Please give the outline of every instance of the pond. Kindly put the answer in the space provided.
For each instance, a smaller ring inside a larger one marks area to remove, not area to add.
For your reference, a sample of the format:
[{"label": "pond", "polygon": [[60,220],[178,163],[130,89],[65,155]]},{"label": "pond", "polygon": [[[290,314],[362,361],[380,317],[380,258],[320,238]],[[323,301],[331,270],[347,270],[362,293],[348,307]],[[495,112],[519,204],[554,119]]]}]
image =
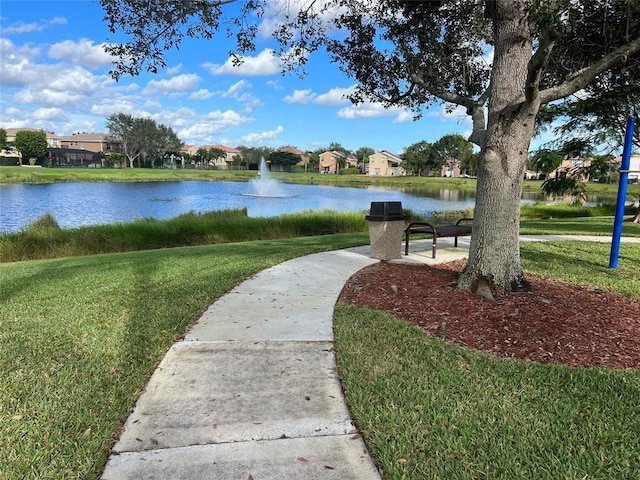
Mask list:
[{"label": "pond", "polygon": [[[305,211],[333,210],[343,212],[368,212],[372,201],[401,201],[403,206],[419,214],[428,214],[434,211],[455,210],[474,206],[473,193],[452,189],[398,191],[379,187],[355,188],[315,185],[279,184],[280,195],[276,197],[247,196],[253,192],[251,183],[233,182],[214,182],[181,181],[177,182],[86,183],[23,184],[0,185],[0,233],[17,232],[31,221],[47,213],[53,214],[62,229],[86,225],[125,222],[141,218],[168,219],[190,211],[199,212],[228,209],[246,208],[250,217],[266,217]],[[535,194],[526,200],[536,200]]]}]

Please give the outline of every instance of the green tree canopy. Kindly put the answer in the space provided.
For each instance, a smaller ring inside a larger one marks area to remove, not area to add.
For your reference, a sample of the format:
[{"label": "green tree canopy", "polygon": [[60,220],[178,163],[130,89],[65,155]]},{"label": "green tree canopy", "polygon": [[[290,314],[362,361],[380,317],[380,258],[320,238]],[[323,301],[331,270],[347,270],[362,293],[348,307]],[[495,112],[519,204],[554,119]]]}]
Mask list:
[{"label": "green tree canopy", "polygon": [[266,160],[270,163],[274,165],[292,166],[300,162],[301,158],[300,156],[292,152],[277,150],[270,153]]},{"label": "green tree canopy", "polygon": [[374,148],[364,146],[357,149],[355,153],[356,158],[357,158],[360,163],[364,163],[368,161],[368,157],[376,152]]},{"label": "green tree canopy", "polygon": [[548,174],[557,169],[561,164],[565,156],[565,154],[561,152],[551,150],[544,148],[546,149],[541,149],[535,152],[530,161],[531,167],[536,171]]},{"label": "green tree canopy", "polygon": [[403,159],[403,166],[407,172],[411,172],[411,174],[419,176],[427,174],[428,171],[440,167],[440,162],[433,149],[432,144],[426,141],[422,140],[407,147],[403,153],[399,156]]},{"label": "green tree canopy", "polygon": [[8,146],[7,137],[7,133],[5,129],[4,128],[0,128],[0,150],[7,150]]},{"label": "green tree canopy", "polygon": [[106,123],[110,139],[122,144],[125,157],[129,162],[129,166],[133,168],[135,159],[141,166],[141,157],[150,166],[154,167],[156,161],[171,153],[175,154],[179,153],[182,143],[171,127],[156,123],[152,118],[137,118],[125,113],[117,113],[109,116]]},{"label": "green tree canopy", "polygon": [[439,159],[439,165],[449,164],[458,160],[461,170],[469,170],[472,161],[474,157],[473,147],[472,143],[459,134],[449,134],[443,136],[433,144],[432,148],[434,156]]},{"label": "green tree canopy", "polygon": [[16,150],[21,154],[21,160],[34,158],[39,159],[46,157],[48,145],[47,142],[46,132],[42,130],[37,131],[27,130],[21,130],[16,133],[14,144]]},{"label": "green tree canopy", "polygon": [[252,165],[258,166],[262,158],[267,158],[272,153],[273,149],[269,147],[250,147],[241,145],[236,148],[241,152],[243,160],[247,166]]}]

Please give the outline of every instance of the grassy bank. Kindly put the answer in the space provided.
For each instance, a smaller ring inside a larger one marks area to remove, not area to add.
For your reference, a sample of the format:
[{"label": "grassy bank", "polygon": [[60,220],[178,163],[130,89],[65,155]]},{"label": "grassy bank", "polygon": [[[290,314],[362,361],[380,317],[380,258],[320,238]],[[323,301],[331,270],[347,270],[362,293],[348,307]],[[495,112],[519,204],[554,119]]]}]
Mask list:
[{"label": "grassy bank", "polygon": [[[130,168],[126,169],[52,168],[30,168],[29,167],[0,167],[0,184],[19,183],[89,182],[175,181],[247,181],[257,176],[257,171],[237,170],[183,170]],[[365,187],[370,185],[400,189],[450,188],[466,191],[475,191],[476,179],[458,178],[420,177],[407,176],[403,177],[379,177],[363,175],[325,175],[317,173],[272,173],[273,178],[286,183]],[[587,183],[586,190],[587,195],[608,195],[614,198],[618,188],[616,184]],[[540,192],[541,181],[527,181],[523,183],[523,191]],[[628,192],[631,197],[640,197],[640,184],[628,185]]]},{"label": "grassy bank", "polygon": [[[530,479],[534,478],[593,479],[636,479],[640,473],[640,411],[640,370],[618,371],[596,368],[575,368],[499,358],[428,336],[425,332],[389,315],[372,310],[342,305],[336,311],[334,321],[341,378],[352,413],[373,455],[389,480],[456,479]],[[615,271],[607,269],[608,245],[574,242],[522,244],[524,266],[527,270],[543,275],[587,284],[640,298],[640,249],[635,245],[622,245],[625,268]]]},{"label": "grassy bank", "polygon": [[[159,169],[115,169],[107,168],[103,169],[73,168],[29,168],[17,167],[0,167],[0,183],[43,183],[66,182],[120,182],[143,181],[246,181],[257,176],[258,172],[254,170],[199,170],[191,169],[181,170]],[[342,186],[364,186],[371,185],[408,186],[438,185],[449,186],[467,190],[475,188],[475,180],[459,178],[413,177],[377,177],[362,175],[330,175],[315,173],[274,173],[270,176],[286,183],[335,185]]]},{"label": "grassy bank", "polygon": [[[146,219],[123,223],[81,227],[72,229],[61,229],[52,215],[46,215],[36,220],[17,233],[0,234],[0,262],[8,262],[165,248],[260,240],[276,239],[342,233],[368,232],[368,223],[363,212],[343,213],[328,211],[291,214],[267,218],[250,218],[243,209],[200,213],[190,212],[169,220],[158,220]],[[523,205],[522,212],[521,233],[612,235],[613,223],[613,215],[613,207],[579,207],[563,205],[541,205]],[[469,209],[464,211],[451,211],[435,213],[432,219],[437,225],[452,222],[459,218],[472,216],[473,211]],[[640,236],[640,224],[624,223],[623,236]],[[411,219],[418,219],[410,210],[405,210]]]},{"label": "grassy bank", "polygon": [[187,246],[202,245],[323,235],[341,233],[366,232],[368,227],[363,213],[311,212],[283,215],[267,218],[261,217],[255,218],[247,216],[246,209],[198,213],[190,212],[169,220],[159,220],[145,219],[132,222],[81,227],[72,229],[61,229],[51,215],[41,217],[18,233],[0,235],[0,262],[20,261],[34,259],[53,258]]}]

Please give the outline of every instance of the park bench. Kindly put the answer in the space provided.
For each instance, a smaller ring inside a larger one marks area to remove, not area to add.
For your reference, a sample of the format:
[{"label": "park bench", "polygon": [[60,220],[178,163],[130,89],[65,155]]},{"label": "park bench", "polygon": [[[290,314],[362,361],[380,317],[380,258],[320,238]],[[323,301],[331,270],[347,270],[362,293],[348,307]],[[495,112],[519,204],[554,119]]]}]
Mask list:
[{"label": "park bench", "polygon": [[458,236],[464,236],[471,235],[472,231],[472,225],[462,225],[463,222],[469,222],[473,220],[472,218],[463,218],[458,220],[455,224],[437,226],[429,222],[423,221],[413,222],[408,225],[405,230],[405,255],[409,255],[409,243],[410,235],[417,234],[425,234],[432,235],[433,242],[432,245],[432,259],[436,258],[437,239],[440,237],[455,237],[454,246],[458,247]]}]

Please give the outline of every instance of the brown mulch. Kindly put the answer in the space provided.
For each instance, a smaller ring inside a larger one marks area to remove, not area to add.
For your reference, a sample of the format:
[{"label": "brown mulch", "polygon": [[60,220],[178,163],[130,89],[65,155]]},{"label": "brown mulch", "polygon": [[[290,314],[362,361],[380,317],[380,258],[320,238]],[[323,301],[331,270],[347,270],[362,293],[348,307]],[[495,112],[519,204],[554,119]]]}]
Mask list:
[{"label": "brown mulch", "polygon": [[527,359],[543,363],[559,363],[575,366],[600,366],[614,368],[640,368],[640,302],[631,298],[598,289],[530,275],[525,276],[533,289],[529,292],[496,295],[495,302],[456,288],[455,281],[464,264],[457,262],[432,266],[381,262],[360,271],[347,282],[340,296],[339,302],[379,309],[416,324],[427,332],[476,349],[490,352],[499,356]]}]

